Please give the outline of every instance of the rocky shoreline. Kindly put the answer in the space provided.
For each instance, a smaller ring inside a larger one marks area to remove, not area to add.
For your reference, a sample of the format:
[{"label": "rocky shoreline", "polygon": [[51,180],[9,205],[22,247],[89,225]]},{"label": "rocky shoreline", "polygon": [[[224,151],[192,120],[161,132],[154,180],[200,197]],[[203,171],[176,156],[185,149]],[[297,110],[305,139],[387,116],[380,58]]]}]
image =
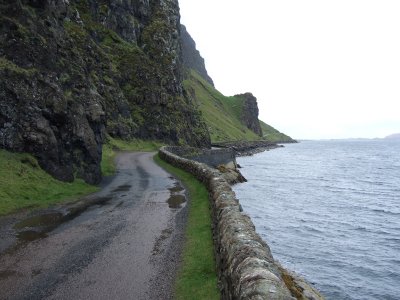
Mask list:
[{"label": "rocky shoreline", "polygon": [[[236,141],[232,142],[217,142],[212,144],[213,147],[218,148],[231,148],[235,150],[236,156],[252,156],[252,155],[273,149],[284,147],[284,146],[280,144],[288,143],[290,142],[274,143],[267,141]],[[293,141],[292,143],[297,143],[297,141]]]}]

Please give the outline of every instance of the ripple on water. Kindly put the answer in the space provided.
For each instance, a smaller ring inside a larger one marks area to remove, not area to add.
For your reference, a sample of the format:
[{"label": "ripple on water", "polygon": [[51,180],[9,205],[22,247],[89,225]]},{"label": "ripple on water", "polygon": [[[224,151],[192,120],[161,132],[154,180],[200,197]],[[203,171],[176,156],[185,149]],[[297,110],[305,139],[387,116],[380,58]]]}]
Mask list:
[{"label": "ripple on water", "polygon": [[327,299],[350,299],[354,300],[391,299],[398,299],[398,288],[400,280],[400,164],[400,143],[392,143],[388,144],[384,141],[342,142],[305,142],[250,157],[239,158],[238,162],[243,167],[241,171],[249,181],[233,187],[244,209],[252,218],[257,230],[270,246],[274,257],[289,268],[301,274],[325,294]]}]

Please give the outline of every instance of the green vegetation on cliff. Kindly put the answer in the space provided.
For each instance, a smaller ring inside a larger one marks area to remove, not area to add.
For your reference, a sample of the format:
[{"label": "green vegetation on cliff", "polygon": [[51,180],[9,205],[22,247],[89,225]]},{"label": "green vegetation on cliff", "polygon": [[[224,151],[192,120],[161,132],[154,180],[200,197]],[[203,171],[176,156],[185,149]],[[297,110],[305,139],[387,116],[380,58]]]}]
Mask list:
[{"label": "green vegetation on cliff", "polygon": [[0,215],[8,214],[24,208],[33,208],[46,207],[55,203],[74,200],[78,197],[92,193],[98,190],[96,186],[89,185],[78,179],[71,183],[62,182],[55,179],[39,167],[37,160],[28,154],[22,154],[12,153],[0,149]]},{"label": "green vegetation on cliff", "polygon": [[[209,130],[212,142],[231,141],[246,140],[250,141],[259,140],[267,140],[273,142],[290,142],[292,139],[259,120],[262,131],[262,136],[260,136],[246,126],[243,121],[245,100],[245,95],[239,95],[228,97],[223,95],[204,79],[194,70],[190,70],[184,83],[185,90],[194,98],[200,110]],[[252,121],[257,123],[257,119]]]},{"label": "green vegetation on cliff", "polygon": [[[276,132],[262,132],[257,118],[258,110],[255,98],[248,94],[231,97],[225,97],[204,79],[192,70],[183,84],[184,73],[191,67],[200,71],[203,76],[207,76],[204,61],[195,47],[195,43],[180,24],[178,1],[95,1],[87,0],[47,1],[3,1],[0,7],[0,42],[1,46],[0,75],[0,148],[19,153],[29,153],[36,158],[41,168],[57,179],[72,182],[76,177],[94,185],[100,182],[102,174],[112,174],[114,149],[131,150],[155,149],[157,145],[137,141],[156,140],[171,144],[184,144],[201,147],[210,146],[210,133],[214,141],[239,140],[257,140],[263,137],[276,140]],[[117,140],[105,141],[106,135],[117,139],[134,141],[129,145],[115,145]]]},{"label": "green vegetation on cliff", "polygon": [[223,95],[204,79],[196,72],[192,70],[191,71],[188,77],[184,82],[184,86],[187,92],[193,96],[197,104],[208,127],[212,141],[255,140],[260,139],[260,137],[241,123],[240,117],[243,100],[238,97],[227,97]]},{"label": "green vegetation on cliff", "polygon": [[213,244],[211,228],[211,215],[209,206],[208,193],[204,185],[188,173],[180,169],[174,167],[163,161],[162,161],[157,154],[154,158],[156,163],[181,180],[188,192],[190,197],[188,222],[186,229],[186,237],[182,259],[182,265],[179,271],[175,284],[175,299],[179,300],[192,299],[220,299],[220,295],[217,285],[217,278],[215,262],[213,250]]},{"label": "green vegetation on cliff", "polygon": [[80,0],[58,1],[43,0],[39,1],[2,1],[0,7],[0,78],[0,148],[15,152],[29,153],[37,159],[41,167],[54,177],[64,181],[71,181],[76,177],[81,178],[88,183],[97,184],[101,179],[101,150],[106,135],[125,140],[159,140],[173,144],[187,144],[195,146],[210,146],[210,141],[206,126],[193,104],[183,91],[182,83],[183,71],[181,60],[179,9],[178,1],[102,1]]}]

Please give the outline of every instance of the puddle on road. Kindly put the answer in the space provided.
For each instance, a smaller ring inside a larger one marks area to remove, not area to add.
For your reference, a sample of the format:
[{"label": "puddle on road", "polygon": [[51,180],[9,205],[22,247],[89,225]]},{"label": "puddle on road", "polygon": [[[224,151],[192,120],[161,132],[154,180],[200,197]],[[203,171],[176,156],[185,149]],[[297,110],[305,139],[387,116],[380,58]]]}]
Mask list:
[{"label": "puddle on road", "polygon": [[28,230],[26,231],[22,231],[17,233],[17,238],[22,241],[29,242],[39,239],[44,238],[48,236],[45,232],[41,231]]},{"label": "puddle on road", "polygon": [[181,192],[185,190],[184,189],[180,184],[181,183],[177,182],[174,184],[176,185],[171,188],[169,188],[171,195],[167,201],[169,208],[175,209],[183,207],[182,206],[182,204],[186,202],[186,197],[184,193]]},{"label": "puddle on road", "polygon": [[182,188],[178,183],[173,187],[168,189],[172,192],[170,193],[176,193],[180,192],[184,190],[183,186]]},{"label": "puddle on road", "polygon": [[21,229],[29,227],[36,227],[51,226],[56,225],[62,222],[63,216],[63,214],[59,212],[54,212],[50,213],[36,216],[29,218],[26,219],[14,225],[15,230],[16,229]]},{"label": "puddle on road", "polygon": [[129,191],[132,186],[130,185],[121,185],[119,186],[113,190],[111,191],[114,192],[125,192]]},{"label": "puddle on road", "polygon": [[[39,215],[28,218],[14,225],[14,229],[18,230],[16,236],[19,241],[28,242],[47,237],[46,231],[47,233],[53,228],[62,223],[66,219],[61,212],[53,212],[45,214]],[[30,230],[23,230],[28,229]]]},{"label": "puddle on road", "polygon": [[175,208],[173,209],[179,208],[183,205],[182,204],[186,202],[186,198],[185,195],[181,195],[177,194],[179,195],[171,195],[169,199],[167,201],[170,209],[171,208]]},{"label": "puddle on road", "polygon": [[100,206],[107,205],[109,201],[113,199],[114,198],[109,196],[107,197],[102,197],[97,199],[93,202],[95,206],[96,205]]},{"label": "puddle on road", "polygon": [[30,217],[25,219],[20,222],[15,224],[13,227],[16,231],[16,237],[19,241],[24,242],[30,242],[39,239],[47,237],[47,233],[51,231],[61,224],[69,221],[77,217],[91,206],[94,205],[100,205],[98,206],[106,205],[113,197],[99,197],[101,198],[96,198],[89,202],[85,203],[81,205],[74,206],[69,208],[67,213],[57,212],[50,212]]}]

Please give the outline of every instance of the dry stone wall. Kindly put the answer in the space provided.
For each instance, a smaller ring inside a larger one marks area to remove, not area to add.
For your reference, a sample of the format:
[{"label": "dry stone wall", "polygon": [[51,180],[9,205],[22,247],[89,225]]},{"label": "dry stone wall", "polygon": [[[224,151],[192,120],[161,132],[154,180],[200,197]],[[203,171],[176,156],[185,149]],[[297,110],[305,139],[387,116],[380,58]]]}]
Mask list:
[{"label": "dry stone wall", "polygon": [[232,148],[210,149],[202,149],[191,147],[168,146],[166,150],[181,157],[193,160],[202,163],[204,163],[212,167],[217,167],[220,165],[228,165],[232,164],[236,168],[236,151]]},{"label": "dry stone wall", "polygon": [[282,278],[281,273],[271,254],[269,247],[256,232],[250,217],[241,212],[240,205],[231,187],[221,175],[219,171],[201,163],[181,157],[169,151],[168,147],[162,147],[159,152],[160,157],[167,162],[190,173],[207,187],[212,210],[213,230],[215,253],[222,299],[294,299]]}]

